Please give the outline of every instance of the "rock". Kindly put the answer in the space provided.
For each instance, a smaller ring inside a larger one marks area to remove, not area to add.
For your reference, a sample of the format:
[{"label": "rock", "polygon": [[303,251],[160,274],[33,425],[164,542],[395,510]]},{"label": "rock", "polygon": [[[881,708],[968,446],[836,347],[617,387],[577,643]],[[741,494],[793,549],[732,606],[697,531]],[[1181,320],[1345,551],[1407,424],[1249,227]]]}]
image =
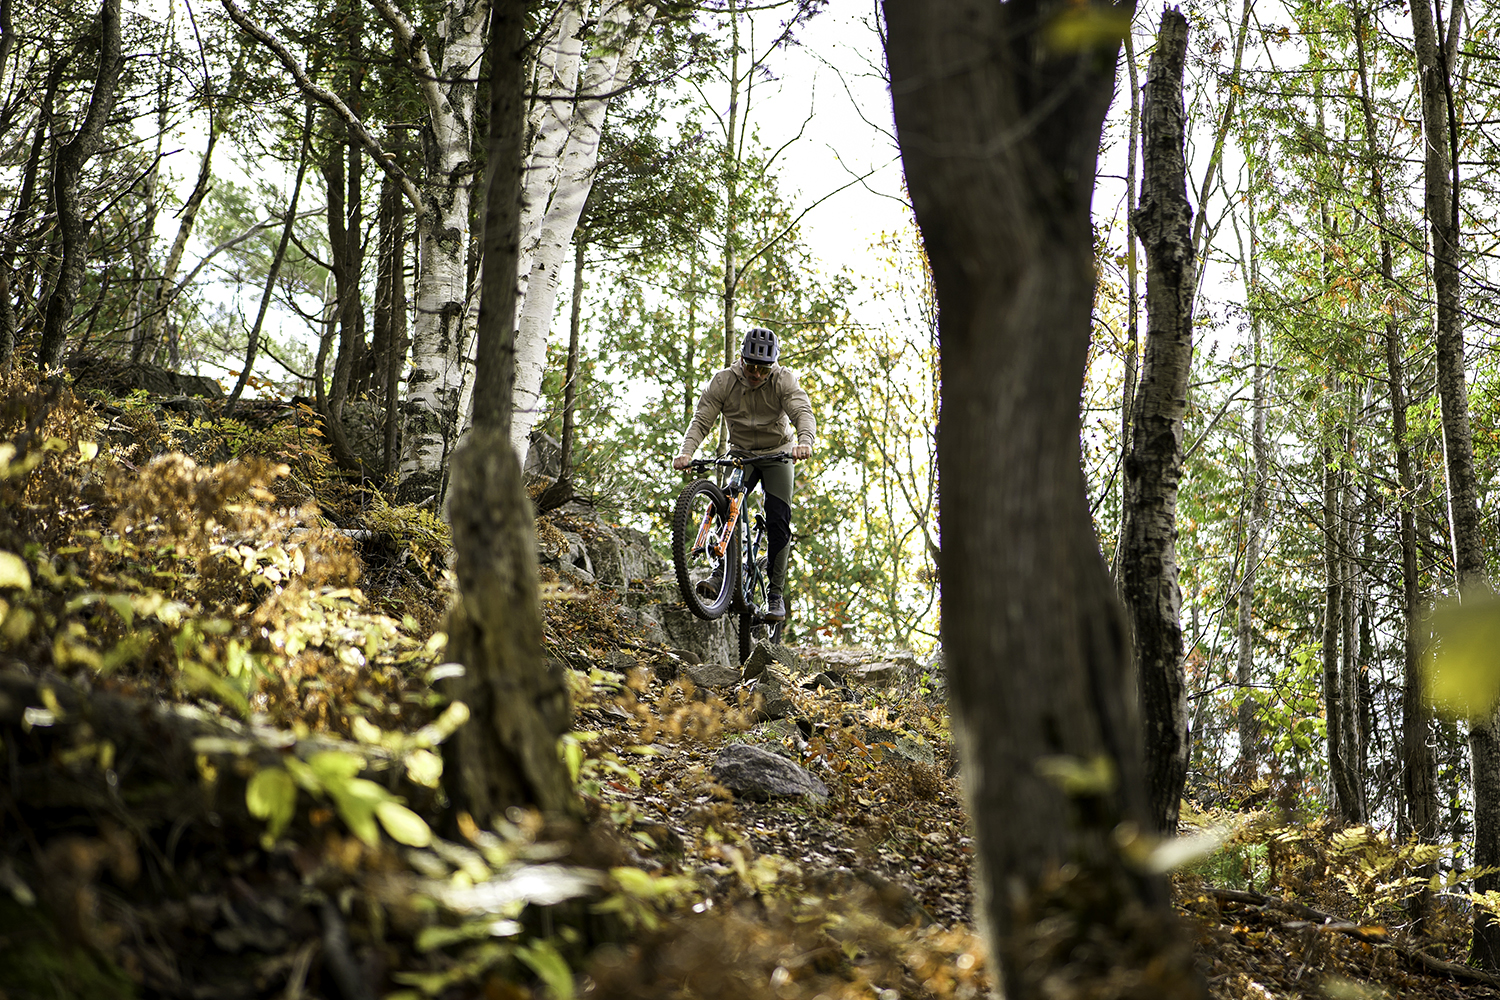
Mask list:
[{"label": "rock", "polygon": [[728,689],[738,684],[741,678],[739,671],[717,662],[708,662],[687,665],[680,671],[698,687],[714,689]]},{"label": "rock", "polygon": [[768,750],[747,744],[738,743],[725,746],[709,769],[715,780],[743,797],[757,801],[766,801],[773,797],[811,797],[820,802],[826,801],[829,793],[826,785],[800,766]]},{"label": "rock", "polygon": [[134,390],[144,390],[153,396],[164,397],[192,396],[213,399],[222,399],[225,395],[222,386],[212,378],[175,372],[150,364],[85,357],[76,357],[67,361],[67,366],[78,385],[104,389],[114,394],[123,396]]},{"label": "rock", "polygon": [[849,681],[874,686],[890,686],[917,679],[923,668],[914,654],[907,650],[879,651],[864,649],[827,649],[812,647],[799,650],[809,670],[820,670]]},{"label": "rock", "polygon": [[679,601],[673,604],[664,604],[660,606],[661,626],[667,645],[692,652],[703,662],[712,662],[729,667],[738,665],[738,651],[737,616],[729,615],[712,622],[704,621],[691,613],[684,604]]},{"label": "rock", "polygon": [[803,668],[802,662],[791,649],[783,645],[761,641],[757,643],[743,666],[743,674],[746,679],[752,679],[759,676],[772,662],[778,664],[788,671],[801,672]]},{"label": "rock", "polygon": [[902,671],[895,662],[882,661],[855,665],[849,668],[842,676],[851,682],[857,682],[879,687],[890,686],[898,682],[902,677]]},{"label": "rock", "polygon": [[898,731],[872,726],[864,726],[861,732],[864,742],[869,745],[881,745],[890,753],[905,760],[930,765],[936,764],[936,756],[932,747]]},{"label": "rock", "polygon": [[536,475],[555,480],[561,473],[561,447],[559,441],[541,430],[533,430],[529,439],[530,443],[522,474],[529,480]]},{"label": "rock", "polygon": [[837,692],[842,700],[847,701],[854,700],[854,695],[852,691],[843,680],[825,671],[816,675],[801,685],[805,689],[812,690],[829,689]]},{"label": "rock", "polygon": [[746,689],[753,697],[758,696],[760,700],[754,712],[754,718],[759,721],[765,721],[786,718],[795,711],[795,707],[785,693],[788,686],[786,678],[777,671],[768,668],[746,683]]},{"label": "rock", "polygon": [[633,581],[653,578],[666,571],[666,563],[652,548],[649,537],[645,533],[623,526],[608,526],[606,530],[591,532],[588,538],[589,553],[595,568],[594,572],[600,583],[617,587],[628,587]]},{"label": "rock", "polygon": [[622,674],[627,674],[639,668],[639,659],[621,650],[611,650],[605,658],[605,669]]}]

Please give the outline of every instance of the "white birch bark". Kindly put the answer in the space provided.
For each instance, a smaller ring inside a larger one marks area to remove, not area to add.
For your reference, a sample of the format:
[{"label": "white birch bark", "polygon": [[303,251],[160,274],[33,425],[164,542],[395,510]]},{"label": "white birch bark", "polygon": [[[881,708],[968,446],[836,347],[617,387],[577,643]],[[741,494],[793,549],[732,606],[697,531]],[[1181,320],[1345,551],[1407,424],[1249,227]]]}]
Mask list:
[{"label": "white birch bark", "polygon": [[523,463],[529,446],[529,435],[539,415],[547,345],[561,271],[594,178],[604,121],[611,96],[629,80],[642,42],[655,16],[655,5],[624,0],[606,0],[598,12],[595,49],[584,67],[581,80],[576,84],[565,139],[555,156],[555,167],[535,156],[524,181],[520,274],[521,301],[516,346],[513,397],[512,440]]},{"label": "white birch bark", "polygon": [[447,459],[456,442],[463,412],[459,405],[465,369],[464,340],[471,205],[474,182],[474,117],[478,67],[484,49],[489,0],[449,0],[440,31],[443,40],[441,66],[434,67],[425,42],[391,0],[371,1],[400,39],[427,106],[429,133],[428,160],[421,191],[423,213],[418,221],[418,264],[410,371],[403,409],[403,437],[399,469],[403,492],[412,496],[442,490]]},{"label": "white birch bark", "polygon": [[[528,76],[533,96],[526,118],[525,155],[522,166],[522,207],[520,223],[520,257],[518,280],[518,311],[526,293],[529,274],[528,228],[534,233],[539,226],[557,179],[560,160],[574,112],[582,50],[584,0],[563,0],[553,11],[537,48],[536,58]],[[474,379],[472,360],[478,319],[478,289],[482,280],[482,261],[464,314],[463,343],[464,368],[459,409],[466,424],[472,420]],[[519,452],[524,465],[525,450]]]}]

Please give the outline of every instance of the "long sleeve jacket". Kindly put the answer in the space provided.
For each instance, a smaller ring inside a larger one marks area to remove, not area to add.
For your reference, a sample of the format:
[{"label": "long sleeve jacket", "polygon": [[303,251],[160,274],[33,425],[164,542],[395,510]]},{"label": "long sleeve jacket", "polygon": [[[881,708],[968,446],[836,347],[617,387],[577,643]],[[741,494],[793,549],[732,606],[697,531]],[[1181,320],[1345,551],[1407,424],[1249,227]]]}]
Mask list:
[{"label": "long sleeve jacket", "polygon": [[816,433],[816,422],[810,401],[794,373],[779,365],[773,367],[771,374],[758,388],[752,388],[745,376],[743,360],[736,360],[731,366],[718,372],[701,394],[694,417],[686,432],[680,452],[681,456],[692,457],[722,412],[727,424],[731,449],[758,455],[783,451],[798,443],[812,446]]}]

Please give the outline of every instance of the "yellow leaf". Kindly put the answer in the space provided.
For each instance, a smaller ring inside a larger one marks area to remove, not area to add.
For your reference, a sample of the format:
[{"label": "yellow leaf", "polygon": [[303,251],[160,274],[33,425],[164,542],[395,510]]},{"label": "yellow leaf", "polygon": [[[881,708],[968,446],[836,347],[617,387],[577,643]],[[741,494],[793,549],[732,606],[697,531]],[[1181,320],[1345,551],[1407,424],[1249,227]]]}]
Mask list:
[{"label": "yellow leaf", "polygon": [[25,562],[18,556],[10,552],[0,551],[0,588],[11,588],[29,591],[31,587],[31,578]]},{"label": "yellow leaf", "polygon": [[82,462],[87,462],[91,461],[98,455],[99,447],[96,442],[91,442],[79,441],[78,446]]}]

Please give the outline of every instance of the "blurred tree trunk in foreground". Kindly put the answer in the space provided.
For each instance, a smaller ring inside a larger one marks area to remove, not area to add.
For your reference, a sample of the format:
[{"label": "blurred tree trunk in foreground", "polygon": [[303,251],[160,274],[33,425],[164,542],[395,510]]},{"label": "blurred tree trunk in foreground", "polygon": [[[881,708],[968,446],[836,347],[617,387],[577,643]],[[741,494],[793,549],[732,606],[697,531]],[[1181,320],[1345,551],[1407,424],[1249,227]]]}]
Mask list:
[{"label": "blurred tree trunk in foreground", "polygon": [[1111,984],[1110,995],[1160,999],[1203,996],[1188,941],[1175,928],[1163,881],[1130,859],[1146,815],[1136,691],[1126,624],[1092,525],[1080,461],[1080,396],[1090,332],[1094,282],[1090,203],[1102,122],[1111,98],[1119,38],[1128,24],[1130,6],[985,0],[884,0],[893,101],[905,170],[940,302],[943,385],[939,446],[943,492],[943,641],[952,688],[950,699],[981,864],[976,904],[988,932],[998,987],[1013,1000],[1056,995],[1063,981]]},{"label": "blurred tree trunk in foreground", "polygon": [[451,694],[471,707],[472,717],[445,746],[445,787],[455,807],[487,826],[512,806],[535,806],[550,814],[575,815],[577,804],[566,769],[558,753],[558,740],[570,723],[570,705],[561,677],[549,667],[543,652],[534,527],[517,454],[509,443],[517,291],[525,8],[523,0],[503,0],[495,5],[491,26],[490,52],[493,71],[490,122],[489,179],[484,237],[484,274],[479,321],[474,426],[454,453],[448,508],[460,590],[448,623],[448,657],[466,666],[466,674],[453,682]]}]

